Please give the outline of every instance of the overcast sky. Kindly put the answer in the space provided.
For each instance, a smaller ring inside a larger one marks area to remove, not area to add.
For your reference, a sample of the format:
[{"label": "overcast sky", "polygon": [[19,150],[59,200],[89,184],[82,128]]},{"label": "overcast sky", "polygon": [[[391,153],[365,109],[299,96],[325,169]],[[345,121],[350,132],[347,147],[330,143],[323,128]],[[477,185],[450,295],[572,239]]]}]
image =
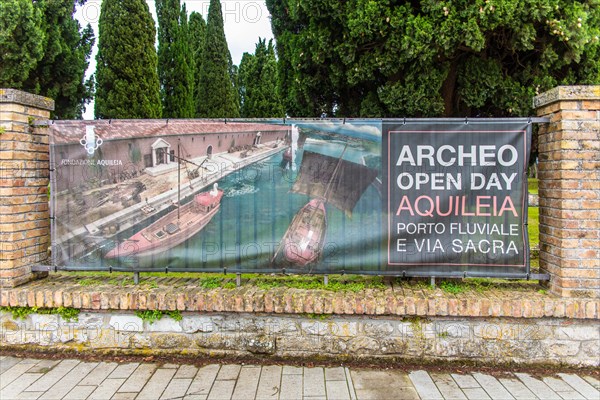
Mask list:
[{"label": "overcast sky", "polygon": [[[222,0],[221,3],[226,37],[231,55],[234,63],[239,65],[244,52],[253,53],[259,37],[269,39],[273,38],[270,23],[270,15],[263,0]],[[88,0],[85,5],[77,10],[76,16],[82,27],[90,23],[94,30],[97,43],[98,33],[98,21],[102,0]],[[210,0],[183,0],[187,7],[188,15],[193,11],[201,13],[206,21]],[[87,72],[88,77],[95,72],[97,47],[95,47],[90,61],[90,66]],[[84,114],[84,119],[93,119],[93,103],[91,103]],[[156,20],[155,0],[147,0],[151,12]]]}]

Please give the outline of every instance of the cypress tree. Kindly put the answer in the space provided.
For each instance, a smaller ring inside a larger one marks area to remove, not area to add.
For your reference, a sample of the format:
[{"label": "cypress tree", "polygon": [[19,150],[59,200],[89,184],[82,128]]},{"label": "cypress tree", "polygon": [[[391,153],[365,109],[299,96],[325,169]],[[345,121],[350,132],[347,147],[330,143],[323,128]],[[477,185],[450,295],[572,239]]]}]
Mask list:
[{"label": "cypress tree", "polygon": [[180,73],[180,78],[177,83],[175,94],[176,98],[181,99],[178,113],[178,117],[183,118],[193,118],[195,114],[194,83],[194,66],[195,60],[191,49],[189,35],[190,35],[188,17],[185,4],[181,7],[180,23],[178,39],[176,43],[176,65]]},{"label": "cypress tree", "polygon": [[53,98],[55,102],[54,118],[71,119],[81,118],[85,105],[90,102],[93,92],[93,78],[85,82],[85,73],[89,64],[89,60],[94,42],[94,34],[90,24],[82,31],[78,21],[73,17],[75,10],[75,3],[80,4],[86,0],[64,1],[39,0],[36,4],[43,12],[42,28],[45,32],[44,49],[44,55],[31,73],[29,78],[24,84],[24,88],[31,92]]},{"label": "cypress tree", "polygon": [[1,0],[0,6],[0,87],[7,87],[19,89],[23,88],[23,83],[37,64],[43,55],[43,47],[44,33],[41,27],[41,12],[32,4],[31,0]]},{"label": "cypress tree", "polygon": [[190,65],[191,58],[189,51],[187,20],[187,13],[184,5],[183,9],[179,0],[156,0],[156,9],[158,20],[158,70],[163,108],[163,116],[169,118],[184,118],[193,116],[193,92],[192,73]]},{"label": "cypress tree", "polygon": [[239,92],[241,100],[241,116],[248,118],[257,118],[280,117],[284,115],[283,105],[278,92],[277,83],[277,62],[273,45],[271,40],[267,46],[266,39],[261,40],[260,37],[253,55],[244,52],[239,70]]},{"label": "cypress tree", "polygon": [[231,117],[239,117],[239,105],[236,101],[235,89],[231,78],[230,55],[225,37],[220,0],[211,0],[208,13],[205,44],[203,55],[202,66],[200,72],[198,96],[197,100],[200,108],[200,116],[216,118]]},{"label": "cypress tree", "polygon": [[160,90],[157,69],[157,56],[154,44],[156,32],[154,21],[145,0],[103,0],[99,22],[99,39],[97,60],[95,112],[96,118],[161,118]]},{"label": "cypress tree", "polygon": [[0,2],[0,69],[0,86],[7,86],[50,97],[55,100],[54,118],[65,119],[73,119],[81,117],[85,104],[91,100],[93,89],[93,80],[83,81],[94,41],[93,30],[89,24],[83,31],[74,16],[75,4],[83,5],[87,0],[38,0],[34,2],[27,0],[7,0]]},{"label": "cypress tree", "polygon": [[199,80],[202,58],[202,54],[205,44],[205,38],[206,24],[202,15],[196,12],[192,12],[190,15],[188,28],[189,32],[188,36],[190,48],[190,52],[192,56],[192,73],[194,80],[194,117],[200,117],[200,106],[199,101],[200,97],[199,90],[200,85]]}]

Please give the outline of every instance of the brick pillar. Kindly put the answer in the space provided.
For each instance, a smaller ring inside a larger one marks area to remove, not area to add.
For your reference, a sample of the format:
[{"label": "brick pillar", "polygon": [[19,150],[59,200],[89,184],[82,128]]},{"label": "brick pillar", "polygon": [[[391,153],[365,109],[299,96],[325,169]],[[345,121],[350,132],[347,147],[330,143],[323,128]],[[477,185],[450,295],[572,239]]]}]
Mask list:
[{"label": "brick pillar", "polygon": [[50,243],[49,212],[47,191],[49,182],[49,161],[48,128],[39,121],[47,121],[54,106],[54,100],[12,89],[0,89],[0,287],[14,287],[48,274],[32,272],[32,265],[47,263]]},{"label": "brick pillar", "polygon": [[600,298],[600,86],[560,86],[536,97],[533,102],[539,116],[550,117],[550,123],[540,125],[539,136],[540,253],[540,267],[551,275],[550,287],[552,292],[565,297],[587,297]]}]

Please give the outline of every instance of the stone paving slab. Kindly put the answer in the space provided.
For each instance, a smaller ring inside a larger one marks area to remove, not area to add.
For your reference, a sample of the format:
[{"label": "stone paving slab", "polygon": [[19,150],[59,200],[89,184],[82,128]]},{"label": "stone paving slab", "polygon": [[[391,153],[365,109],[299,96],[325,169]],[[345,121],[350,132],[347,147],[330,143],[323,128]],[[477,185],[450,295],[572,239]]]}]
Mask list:
[{"label": "stone paving slab", "polygon": [[550,388],[558,394],[565,400],[585,400],[585,397],[579,393],[572,387],[565,382],[558,378],[552,377],[544,377],[543,382],[547,384]]},{"label": "stone paving slab", "polygon": [[463,391],[468,400],[490,400],[492,399],[488,395],[483,388],[466,388]]},{"label": "stone paving slab", "polygon": [[432,373],[428,375],[430,375],[438,389],[441,393],[444,399],[453,400],[468,400],[465,394],[461,390],[450,374],[440,374]]},{"label": "stone paving slab", "polygon": [[107,363],[99,363],[96,368],[81,381],[78,385],[83,386],[96,386],[105,379],[117,368],[118,364],[113,362]]},{"label": "stone paving slab", "polygon": [[425,371],[414,371],[409,374],[409,377],[416,389],[421,398],[425,399],[434,400],[444,400],[442,395],[434,383],[430,375]]},{"label": "stone paving slab", "polygon": [[4,388],[10,384],[15,380],[20,378],[23,374],[33,367],[36,364],[29,363],[24,360],[14,365],[6,371],[0,374],[0,390],[4,389]]},{"label": "stone paving slab", "polygon": [[165,400],[169,399],[178,399],[184,397],[193,379],[187,378],[179,378],[177,379],[172,379],[160,398]]},{"label": "stone paving slab", "polygon": [[213,364],[200,368],[196,376],[192,382],[186,394],[186,400],[197,399],[206,399],[211,389],[220,368],[220,365]]},{"label": "stone paving slab", "polygon": [[0,391],[0,399],[9,399],[15,397],[20,393],[26,390],[31,384],[40,379],[44,375],[41,373],[25,373],[18,378],[14,380]]},{"label": "stone paving slab", "polygon": [[124,364],[118,365],[108,377],[108,379],[127,378],[138,368],[139,364],[140,363],[126,363],[128,364]]},{"label": "stone paving slab", "polygon": [[49,400],[60,399],[66,395],[98,366],[98,363],[80,363],[77,367],[73,369],[53,385],[50,389],[46,391],[40,396],[41,400]]},{"label": "stone paving slab", "polygon": [[64,377],[66,375],[80,363],[76,360],[63,360],[53,368],[43,375],[40,379],[35,382],[35,385],[31,385],[26,391],[30,391],[43,392],[48,391],[51,387],[55,385],[57,381]]},{"label": "stone paving slab", "polygon": [[[281,380],[281,389],[280,400],[302,400],[303,396],[303,376],[300,374],[287,374],[283,373]],[[285,367],[284,370],[285,373]]]},{"label": "stone paving slab", "polygon": [[88,398],[88,400],[103,400],[110,399],[117,391],[121,385],[125,382],[125,378],[120,378],[116,379],[105,379]]},{"label": "stone paving slab", "polygon": [[326,394],[325,383],[325,374],[323,368],[306,368],[306,366],[303,370],[303,381],[304,385],[303,390],[303,394],[304,398],[325,398]]},{"label": "stone paving slab", "polygon": [[261,373],[257,390],[256,399],[278,399],[281,391],[280,387],[282,371],[282,366],[266,366],[261,368]]},{"label": "stone paving slab", "polygon": [[163,392],[166,388],[176,372],[176,369],[172,368],[158,368],[155,372],[150,379],[149,379],[137,398],[137,399],[142,400],[155,400],[159,399]]},{"label": "stone paving slab", "polygon": [[92,400],[139,400],[148,399],[219,400],[223,399],[250,400],[254,399],[359,400],[397,399],[402,400],[517,400],[521,399],[568,400],[600,400],[599,381],[595,376],[561,373],[538,377],[523,373],[504,372],[498,377],[478,372],[468,373],[435,373],[422,370],[405,372],[396,370],[352,369],[344,367],[314,367],[239,365],[222,365],[214,364],[201,367],[171,364],[161,366],[148,363],[81,362],[77,360],[64,360],[60,361],[25,359],[3,356],[0,360],[0,366],[6,363],[0,374],[0,400],[30,399],[51,400],[73,399]]},{"label": "stone paving slab", "polygon": [[217,400],[230,399],[233,394],[234,389],[235,385],[235,380],[216,380],[214,383],[208,396],[208,400]]},{"label": "stone paving slab", "polygon": [[326,378],[326,391],[327,399],[346,400],[351,400],[351,398],[348,387],[346,381],[329,381],[328,382]]},{"label": "stone paving slab", "polygon": [[118,391],[121,392],[130,392],[137,393],[141,391],[145,384],[152,375],[156,369],[156,365],[152,364],[142,364],[134,371],[121,387]]},{"label": "stone paving slab", "polygon": [[239,374],[232,398],[232,399],[237,400],[241,400],[252,399],[255,397],[261,372],[261,366],[243,366]]},{"label": "stone paving slab", "polygon": [[193,379],[196,375],[198,371],[198,368],[192,365],[183,365],[178,368],[177,372],[174,377],[174,379],[181,379],[188,378]]},{"label": "stone paving slab", "polygon": [[530,376],[529,374],[523,373],[515,373],[515,376],[521,380],[527,387],[541,399],[548,400],[562,400],[559,394],[555,392],[551,389],[543,382]]},{"label": "stone paving slab", "polygon": [[558,375],[566,382],[587,399],[591,399],[595,400],[600,399],[600,391],[594,388],[594,387],[578,376],[573,374],[567,374],[559,373]]},{"label": "stone paving slab", "polygon": [[393,397],[394,399],[411,400],[420,400],[417,392],[407,374],[400,371],[388,370],[384,371],[362,370],[352,370],[350,373],[352,378],[353,386],[357,398],[361,400],[376,399],[383,399],[387,397]]},{"label": "stone paving slab", "polygon": [[600,381],[597,379],[593,377],[589,376],[583,376],[583,380],[584,379],[595,388],[598,390],[600,390]]},{"label": "stone paving slab", "polygon": [[17,358],[13,357],[8,357],[4,356],[0,361],[0,374],[4,373],[6,371],[11,368],[15,365],[19,363],[21,360]]},{"label": "stone paving slab", "polygon": [[500,378],[499,380],[502,384],[510,393],[516,400],[537,400],[537,396],[534,395],[532,391],[528,389],[525,385],[516,379],[504,378]]},{"label": "stone paving slab", "polygon": [[76,386],[63,398],[66,400],[84,400],[97,388],[94,386]]},{"label": "stone paving slab", "polygon": [[492,399],[497,400],[515,400],[513,396],[510,393],[496,378],[492,376],[479,373],[474,373],[473,376],[482,387],[488,394]]}]

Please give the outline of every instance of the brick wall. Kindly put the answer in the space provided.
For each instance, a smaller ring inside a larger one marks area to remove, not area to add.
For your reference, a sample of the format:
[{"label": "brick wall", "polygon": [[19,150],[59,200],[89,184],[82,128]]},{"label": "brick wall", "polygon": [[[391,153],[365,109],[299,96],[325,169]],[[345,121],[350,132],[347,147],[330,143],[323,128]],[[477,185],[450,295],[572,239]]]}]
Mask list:
[{"label": "brick wall", "polygon": [[550,117],[550,123],[541,125],[539,132],[539,179],[540,215],[540,267],[552,275],[550,287],[554,293],[567,297],[600,297],[600,86],[565,86],[555,88],[536,97],[534,101],[538,116]]},{"label": "brick wall", "polygon": [[14,287],[44,275],[30,271],[33,265],[47,263],[47,253],[50,242],[49,232],[50,228],[47,191],[49,180],[48,128],[43,126],[43,121],[47,121],[54,106],[54,100],[11,89],[0,89],[0,287]]}]

